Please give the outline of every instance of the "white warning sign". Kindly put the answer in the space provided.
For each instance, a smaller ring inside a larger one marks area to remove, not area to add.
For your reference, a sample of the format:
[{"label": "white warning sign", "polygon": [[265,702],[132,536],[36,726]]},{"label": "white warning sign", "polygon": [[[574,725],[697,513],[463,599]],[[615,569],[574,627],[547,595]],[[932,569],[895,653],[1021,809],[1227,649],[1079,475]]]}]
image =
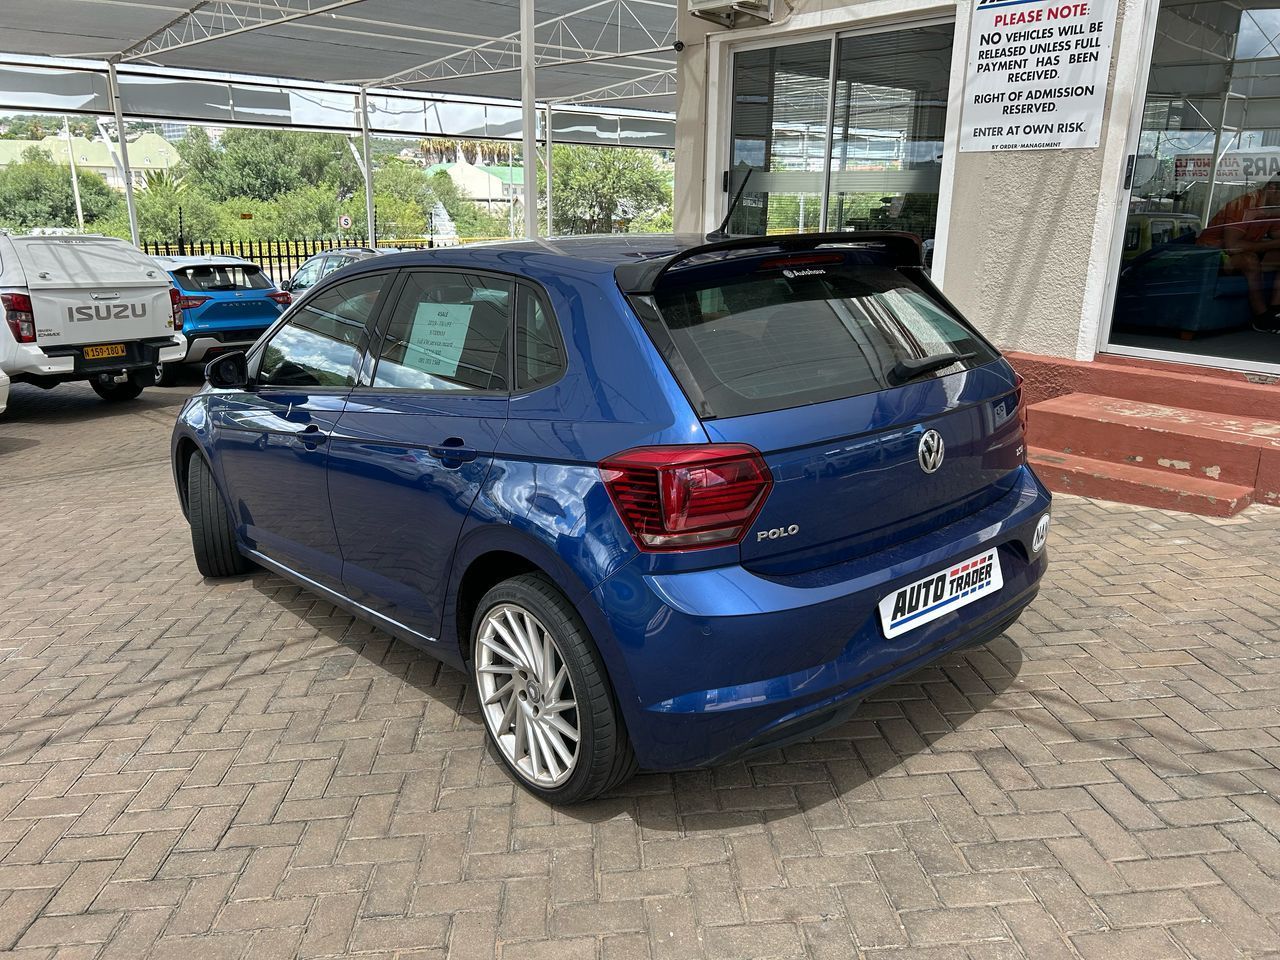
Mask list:
[{"label": "white warning sign", "polygon": [[1099,144],[1116,18],[1117,0],[978,0],[971,25],[960,143],[961,152],[1095,147]]}]

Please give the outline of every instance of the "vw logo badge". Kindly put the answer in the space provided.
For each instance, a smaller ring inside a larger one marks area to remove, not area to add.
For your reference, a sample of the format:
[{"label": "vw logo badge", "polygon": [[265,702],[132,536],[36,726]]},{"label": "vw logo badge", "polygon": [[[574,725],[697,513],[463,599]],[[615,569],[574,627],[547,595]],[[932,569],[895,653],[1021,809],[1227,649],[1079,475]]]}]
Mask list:
[{"label": "vw logo badge", "polygon": [[941,467],[945,454],[945,445],[942,437],[936,430],[930,429],[923,434],[919,442],[917,457],[921,469],[927,474],[933,474]]}]

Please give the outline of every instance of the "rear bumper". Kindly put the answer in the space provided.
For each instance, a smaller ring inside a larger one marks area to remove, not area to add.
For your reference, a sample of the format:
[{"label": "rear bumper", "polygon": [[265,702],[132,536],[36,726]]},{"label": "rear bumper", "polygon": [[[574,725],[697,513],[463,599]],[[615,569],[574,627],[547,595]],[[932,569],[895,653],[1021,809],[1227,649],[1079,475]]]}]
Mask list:
[{"label": "rear bumper", "polygon": [[203,361],[219,353],[246,349],[253,345],[268,325],[264,325],[259,329],[241,329],[222,331],[215,330],[205,331],[190,331],[186,334],[188,342],[187,352],[180,362],[193,363]]},{"label": "rear bumper", "polygon": [[[806,577],[802,587],[784,578],[764,578],[738,566],[656,576],[632,573],[626,567],[600,585],[592,594],[611,630],[610,669],[626,671],[626,682],[614,686],[635,693],[621,703],[641,766],[651,769],[682,769],[710,765],[813,733],[848,716],[868,694],[944,654],[1000,635],[1033,599],[1047,566],[1047,551],[1032,552],[1035,524],[1050,507],[1049,495],[1025,466],[1013,490],[998,502],[958,522],[907,543]],[[885,638],[877,613],[877,602],[896,589],[992,546],[997,548],[1005,585],[997,592],[889,640]]]},{"label": "rear bumper", "polygon": [[186,351],[186,342],[180,334],[169,337],[126,342],[127,356],[120,358],[85,360],[82,346],[54,346],[42,347],[37,344],[18,344],[7,372],[15,382],[48,380],[67,381],[90,379],[98,374],[138,369],[179,360]]}]

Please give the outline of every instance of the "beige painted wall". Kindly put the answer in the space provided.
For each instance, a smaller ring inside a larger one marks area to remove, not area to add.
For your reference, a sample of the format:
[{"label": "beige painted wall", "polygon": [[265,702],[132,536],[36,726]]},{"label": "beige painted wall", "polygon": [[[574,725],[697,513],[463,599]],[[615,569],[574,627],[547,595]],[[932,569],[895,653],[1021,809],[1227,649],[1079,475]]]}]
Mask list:
[{"label": "beige painted wall", "polygon": [[[1119,188],[1127,149],[1126,136],[1142,61],[1140,14],[1125,30],[1125,8],[1137,11],[1156,0],[1120,0],[1120,18],[1112,52],[1111,84],[1100,147],[1086,150],[1024,151],[984,154],[951,152],[955,173],[948,203],[946,185],[939,217],[950,222],[935,265],[946,293],[973,322],[1003,348],[1077,359],[1093,357],[1099,323],[1106,310],[1112,246],[1117,218],[1126,199]],[[703,213],[708,174],[706,124],[707,34],[719,29],[683,14],[680,27],[686,46],[679,59],[675,217],[677,230],[693,232],[710,230]],[[856,25],[857,9],[885,12],[885,0],[792,0],[789,21],[813,22],[817,33]],[[958,62],[953,70],[951,111],[954,119],[961,105],[959,85],[967,43],[970,3],[956,4]],[[779,41],[799,39],[804,33],[774,24]]]}]

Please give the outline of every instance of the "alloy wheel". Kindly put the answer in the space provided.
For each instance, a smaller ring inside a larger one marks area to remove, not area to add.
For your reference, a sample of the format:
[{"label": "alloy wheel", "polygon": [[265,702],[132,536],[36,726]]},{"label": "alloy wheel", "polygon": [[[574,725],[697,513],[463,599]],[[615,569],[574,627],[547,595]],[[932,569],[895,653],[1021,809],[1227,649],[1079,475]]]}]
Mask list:
[{"label": "alloy wheel", "polygon": [[476,670],[478,691],[486,724],[508,763],[531,783],[544,788],[559,786],[571,776],[577,763],[581,735],[578,706],[568,668],[553,636],[533,613],[517,604],[501,603],[488,610],[477,631]]}]

